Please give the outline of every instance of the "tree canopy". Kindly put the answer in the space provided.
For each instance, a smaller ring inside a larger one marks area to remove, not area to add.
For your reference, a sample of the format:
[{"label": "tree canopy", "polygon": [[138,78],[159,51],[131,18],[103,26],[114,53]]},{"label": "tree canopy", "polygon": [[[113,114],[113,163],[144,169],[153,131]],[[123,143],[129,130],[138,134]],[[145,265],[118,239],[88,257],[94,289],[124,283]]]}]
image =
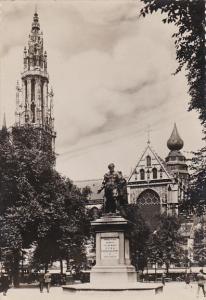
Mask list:
[{"label": "tree canopy", "polygon": [[206,147],[203,147],[202,149],[196,152],[192,158],[191,163],[191,169],[192,173],[188,192],[188,197],[187,204],[194,209],[198,216],[199,215],[203,213],[205,213],[206,203]]},{"label": "tree canopy", "polygon": [[177,30],[173,35],[176,51],[176,59],[179,64],[176,73],[180,72],[184,66],[185,68],[189,89],[188,91],[190,96],[189,105],[189,110],[194,109],[198,111],[200,120],[204,126],[203,128],[206,129],[206,107],[205,84],[205,74],[206,76],[205,67],[205,1],[203,0],[149,0],[141,0],[144,4],[144,6],[141,10],[140,15],[144,17],[149,14],[159,11],[163,16],[162,21],[165,23],[172,23],[176,26]]},{"label": "tree canopy", "polygon": [[170,265],[174,263],[178,263],[182,255],[182,237],[179,230],[180,228],[180,223],[177,216],[173,216],[162,214],[160,217],[159,223],[156,230],[152,234],[150,238],[149,245],[150,250],[149,255],[149,261],[153,263],[160,263],[165,264],[168,273]]},{"label": "tree canopy", "polygon": [[[43,266],[47,268],[49,264],[56,260],[69,259],[76,259],[80,261],[84,258],[84,244],[89,232],[89,224],[85,208],[84,197],[78,188],[67,178],[61,176],[54,168],[55,162],[55,156],[53,152],[44,147],[39,144],[35,128],[29,127],[23,127],[21,128],[15,128],[10,133],[5,129],[0,132],[0,238],[0,247],[3,256],[9,258],[11,263],[10,270],[14,276],[14,280],[18,286],[18,267],[20,256],[22,249],[32,247],[34,251],[33,264],[37,269]],[[7,254],[9,250],[10,255]]]},{"label": "tree canopy", "polygon": [[[178,63],[176,74],[184,68],[186,72],[186,76],[189,88],[188,93],[190,97],[189,102],[189,110],[195,110],[198,112],[199,118],[203,127],[204,140],[206,140],[206,91],[205,46],[205,27],[206,23],[205,14],[205,0],[140,0],[145,5],[141,10],[140,15],[145,17],[149,14],[155,13],[159,11],[162,15],[162,19],[163,23],[172,23],[175,25],[176,29],[172,36],[174,40],[176,51],[176,59]],[[191,163],[191,168],[192,174],[190,178],[190,182],[186,200],[181,205],[180,209],[194,212],[199,215],[205,212],[206,198],[206,167],[206,147],[204,147],[198,151],[193,153],[193,157]]]},{"label": "tree canopy", "polygon": [[138,206],[131,204],[126,206],[125,206],[123,210],[122,211],[122,216],[128,220],[130,225],[129,235],[131,260],[132,264],[139,270],[144,270],[144,269],[147,264],[148,251],[147,242],[149,238],[150,233],[150,229],[149,228],[146,224],[140,213]]}]

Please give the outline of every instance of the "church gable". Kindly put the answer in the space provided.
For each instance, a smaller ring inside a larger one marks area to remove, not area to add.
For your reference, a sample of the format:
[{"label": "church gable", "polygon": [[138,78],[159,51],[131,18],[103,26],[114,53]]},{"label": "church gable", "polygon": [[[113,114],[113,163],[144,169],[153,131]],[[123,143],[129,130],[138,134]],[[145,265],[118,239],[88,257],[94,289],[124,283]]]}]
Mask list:
[{"label": "church gable", "polygon": [[141,182],[155,181],[164,180],[170,180],[172,179],[165,166],[163,160],[161,160],[158,156],[149,145],[148,145],[136,166],[132,172],[131,176],[129,178],[128,183],[136,182],[140,183]]}]

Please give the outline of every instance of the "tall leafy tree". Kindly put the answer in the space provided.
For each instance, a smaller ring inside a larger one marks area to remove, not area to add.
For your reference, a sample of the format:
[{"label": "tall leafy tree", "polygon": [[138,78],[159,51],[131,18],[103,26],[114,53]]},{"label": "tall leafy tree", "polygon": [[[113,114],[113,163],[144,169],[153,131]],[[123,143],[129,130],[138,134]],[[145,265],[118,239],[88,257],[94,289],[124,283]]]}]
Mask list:
[{"label": "tall leafy tree", "polygon": [[[160,12],[162,15],[162,21],[165,23],[172,23],[175,25],[176,29],[172,36],[174,40],[176,51],[176,59],[178,63],[176,74],[184,68],[186,72],[186,76],[188,83],[188,93],[190,97],[189,102],[189,110],[195,110],[199,113],[199,118],[203,127],[204,141],[206,138],[206,85],[205,40],[205,27],[206,23],[205,14],[205,1],[203,0],[149,0],[140,0],[145,5],[141,10],[140,15],[145,17],[149,14]],[[206,147],[204,146],[199,151],[195,152],[191,162],[191,166],[192,174],[186,201],[181,205],[181,209],[185,211],[194,212],[199,215],[205,212],[206,198],[206,174],[205,170],[206,160]]]},{"label": "tall leafy tree", "polygon": [[148,253],[148,261],[149,263],[154,265],[155,267],[155,279],[156,281],[157,273],[157,268],[158,264],[163,264],[162,256],[162,247],[160,244],[160,236],[161,232],[158,230],[159,231],[154,230],[156,231],[152,232],[148,241],[147,246],[149,250]]},{"label": "tall leafy tree", "polygon": [[[46,267],[55,260],[67,259],[72,247],[82,249],[81,254],[83,254],[87,220],[83,199],[80,191],[74,186],[70,180],[63,177],[54,170],[55,156],[51,149],[45,146],[49,141],[43,138],[42,133],[39,140],[39,133],[32,127],[27,126],[20,128],[14,128],[10,135],[5,129],[0,132],[1,137],[0,148],[0,189],[0,246],[6,260],[5,264],[9,266],[16,286],[18,286],[19,276],[19,266],[20,256],[22,249],[32,247],[35,249],[34,256],[39,264],[43,263]],[[83,257],[80,255],[79,260]]]},{"label": "tall leafy tree", "polygon": [[206,107],[205,84],[205,74],[206,76],[205,67],[205,0],[195,0],[191,1],[187,0],[141,0],[144,4],[140,14],[144,17],[148,15],[159,11],[163,16],[162,21],[165,23],[173,23],[177,29],[172,36],[174,40],[176,51],[176,59],[179,64],[177,68],[176,73],[180,72],[184,66],[189,88],[188,92],[190,96],[189,105],[189,110],[194,109],[198,111],[200,120],[204,126],[203,128],[206,129]]},{"label": "tall leafy tree", "polygon": [[205,213],[206,203],[206,147],[203,147],[202,149],[195,153],[191,161],[191,168],[192,172],[188,194],[189,197],[188,204],[193,207],[198,215]]},{"label": "tall leafy tree", "polygon": [[[54,178],[45,187],[44,194],[48,197],[49,201],[43,210],[40,216],[41,219],[37,227],[37,235],[36,248],[34,254],[34,264],[39,267],[43,265],[47,268],[49,264],[59,259],[62,267],[62,260],[76,260],[80,261],[85,259],[84,247],[89,233],[89,223],[85,209],[84,199],[79,189],[74,186],[70,180],[62,177],[55,171]],[[47,201],[43,201],[45,205]],[[42,194],[39,195],[42,199]]]},{"label": "tall leafy tree", "polygon": [[159,224],[155,232],[153,232],[153,236],[151,240],[151,249],[149,257],[150,261],[161,262],[165,264],[167,273],[169,272],[169,268],[171,264],[178,263],[182,256],[182,237],[180,233],[180,223],[179,219],[175,216],[165,215],[167,214],[161,214]]},{"label": "tall leafy tree", "polygon": [[180,203],[179,210],[181,213],[186,214],[191,213],[196,215],[197,217],[205,214],[206,208],[206,147],[203,147],[203,148],[197,151],[198,152],[193,152],[193,156],[190,163],[190,168],[191,172],[190,177],[187,193],[186,193],[184,201]]},{"label": "tall leafy tree", "polygon": [[202,220],[203,221],[199,223],[198,226],[196,226],[194,233],[194,249],[193,253],[194,261],[198,263],[198,265],[203,267],[205,265],[206,261],[206,256],[205,239],[205,234],[204,225],[204,221]]},{"label": "tall leafy tree", "polygon": [[125,206],[123,210],[122,211],[122,216],[128,220],[130,228],[129,232],[130,248],[131,260],[132,264],[137,268],[135,269],[142,270],[142,272],[147,264],[148,250],[149,252],[149,250],[147,246],[148,238],[149,240],[150,231],[149,227],[146,224],[139,211],[139,210],[138,206],[131,204],[126,206]]},{"label": "tall leafy tree", "polygon": [[[19,189],[20,190],[24,180],[24,178],[19,176],[20,166],[18,162],[15,158],[16,156],[12,143],[10,134],[5,127],[0,133],[1,142],[0,145],[0,244],[2,257],[7,263],[7,268],[9,265],[13,275],[14,284],[18,286],[18,263],[20,255],[20,251],[23,246],[23,239],[21,233],[25,223],[19,223],[19,209],[18,204],[15,212],[12,210],[13,206],[17,204],[20,199]],[[22,197],[30,197],[30,188],[26,180],[25,184],[27,188],[23,192]]]}]

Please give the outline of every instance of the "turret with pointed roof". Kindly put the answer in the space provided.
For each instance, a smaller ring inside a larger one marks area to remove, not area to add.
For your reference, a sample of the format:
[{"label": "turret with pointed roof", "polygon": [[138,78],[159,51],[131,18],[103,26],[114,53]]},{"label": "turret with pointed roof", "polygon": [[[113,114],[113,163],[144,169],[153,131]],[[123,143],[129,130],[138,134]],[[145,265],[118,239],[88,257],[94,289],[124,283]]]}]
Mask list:
[{"label": "turret with pointed roof", "polygon": [[186,163],[186,159],[185,157],[180,151],[183,147],[184,143],[179,134],[177,128],[176,124],[174,124],[174,127],[171,135],[168,141],[167,140],[167,145],[170,151],[168,155],[165,160],[166,160],[167,167],[171,174],[172,174],[181,178],[188,178],[188,167]]},{"label": "turret with pointed roof", "polygon": [[168,141],[167,140],[167,145],[170,150],[172,151],[177,150],[177,151],[182,149],[184,144],[184,143],[179,134],[177,128],[176,123],[174,123],[174,127],[171,135]]}]

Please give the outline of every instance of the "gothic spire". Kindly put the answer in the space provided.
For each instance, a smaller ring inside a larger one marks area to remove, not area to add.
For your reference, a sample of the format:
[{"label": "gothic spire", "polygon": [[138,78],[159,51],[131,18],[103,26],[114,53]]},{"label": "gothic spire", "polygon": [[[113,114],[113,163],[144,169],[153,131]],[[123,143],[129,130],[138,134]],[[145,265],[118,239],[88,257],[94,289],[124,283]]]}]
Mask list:
[{"label": "gothic spire", "polygon": [[[21,74],[21,88],[17,82],[16,93],[16,110],[15,114],[16,118],[16,126],[30,125],[44,130],[51,141],[51,145],[54,142],[55,136],[53,121],[53,99],[50,99],[49,91],[49,75],[47,69],[47,53],[44,48],[43,34],[40,30],[39,17],[36,9],[35,8],[31,29],[28,40],[28,46],[23,49],[23,64],[24,68]],[[50,121],[48,116],[52,116]]]},{"label": "gothic spire", "polygon": [[38,14],[35,8],[35,11],[33,19],[32,28],[32,32],[38,32],[40,29],[39,19]]},{"label": "gothic spire", "polygon": [[147,134],[147,144],[149,145],[151,142],[150,136],[151,128],[150,130],[150,125],[148,125]]},{"label": "gothic spire", "polygon": [[2,130],[5,129],[3,130],[7,129],[6,122],[6,116],[4,112],[2,127]]},{"label": "gothic spire", "polygon": [[177,128],[176,124],[175,122],[174,127],[172,133],[168,141],[167,140],[167,144],[168,148],[172,151],[175,150],[179,150],[178,151],[182,149],[184,144],[184,143],[179,134]]}]

